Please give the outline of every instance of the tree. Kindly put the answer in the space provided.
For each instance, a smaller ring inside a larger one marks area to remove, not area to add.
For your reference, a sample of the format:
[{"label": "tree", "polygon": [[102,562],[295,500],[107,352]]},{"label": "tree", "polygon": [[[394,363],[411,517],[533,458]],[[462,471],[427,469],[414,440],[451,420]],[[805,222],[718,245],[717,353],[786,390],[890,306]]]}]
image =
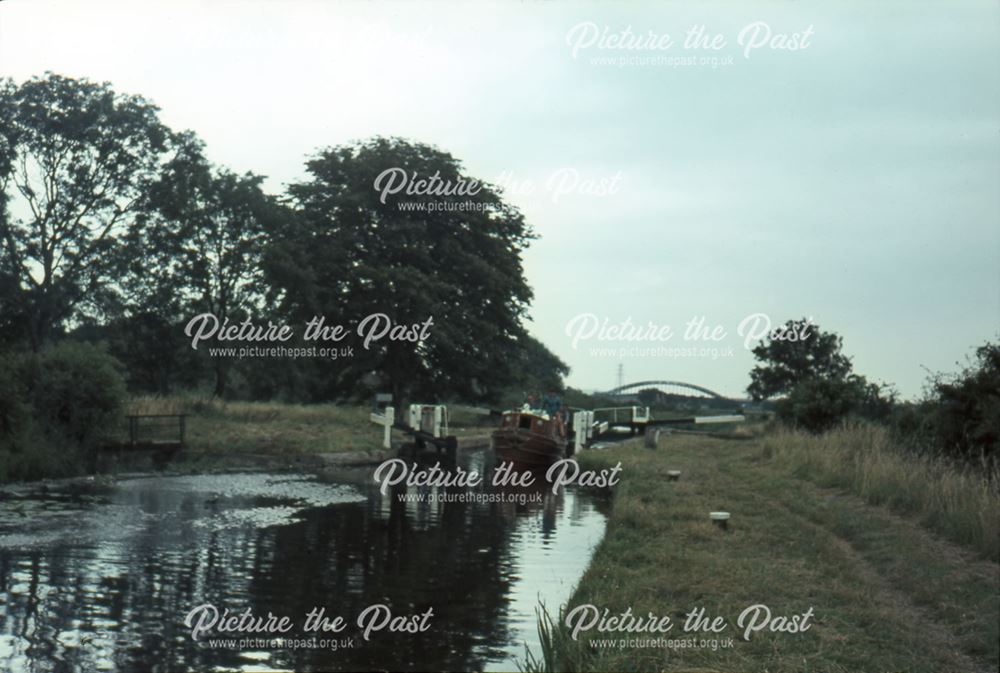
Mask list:
[{"label": "tree", "polygon": [[[150,185],[147,212],[142,216],[129,241],[133,253],[125,285],[130,299],[131,317],[157,330],[156,321],[146,314],[149,306],[156,306],[160,321],[165,313],[183,321],[204,313],[212,314],[220,325],[230,321],[237,322],[262,309],[264,296],[262,257],[267,238],[278,226],[284,212],[274,198],[262,192],[263,177],[249,173],[242,175],[211,166],[202,156],[200,144],[189,136],[182,151],[166,166],[160,179]],[[229,362],[222,356],[213,359],[215,395],[222,396],[226,393]]]},{"label": "tree", "polygon": [[518,374],[517,383],[525,391],[543,392],[552,391],[564,391],[563,378],[569,374],[569,366],[552,352],[539,340],[525,333],[518,341],[513,370]]},{"label": "tree", "polygon": [[976,349],[974,361],[954,377],[935,376],[931,383],[931,394],[923,406],[929,418],[929,426],[939,446],[948,453],[975,459],[983,458],[995,460],[997,447],[1000,442],[1000,343],[987,343]]},{"label": "tree", "polygon": [[876,420],[885,420],[894,409],[896,393],[888,386],[867,381],[863,376],[853,373],[850,359],[841,352],[842,338],[834,333],[825,333],[809,321],[802,319],[787,322],[752,351],[760,363],[751,372],[751,385],[747,388],[756,401],[778,395],[783,396],[775,403],[778,418],[813,432],[824,432],[850,415]]},{"label": "tree", "polygon": [[[3,262],[7,261],[6,254],[0,254],[0,348],[7,346],[12,346],[25,341],[27,336],[27,317],[24,313],[21,305],[19,280],[12,265]],[[7,220],[6,195],[0,190],[0,231],[4,231],[8,225]],[[4,251],[4,247],[0,244],[0,253]]]},{"label": "tree", "polygon": [[160,162],[170,148],[173,134],[158,121],[157,108],[140,97],[116,94],[109,85],[48,74],[16,86],[11,80],[0,81],[0,190],[9,201],[10,216],[0,219],[1,273],[16,280],[15,304],[19,313],[27,318],[28,341],[37,352],[66,321],[87,309],[98,310],[111,291],[122,236],[132,226],[143,205],[146,187],[158,173]]},{"label": "tree", "polygon": [[753,349],[754,356],[760,363],[751,372],[751,383],[747,390],[756,401],[790,393],[798,383],[811,379],[820,379],[838,381],[846,379],[852,368],[850,359],[841,353],[842,338],[834,333],[825,333],[815,324],[806,319],[790,320],[773,332],[771,336]]},{"label": "tree", "polygon": [[498,192],[484,183],[468,194],[392,194],[386,198],[375,186],[387,169],[452,185],[473,183],[453,156],[429,146],[394,138],[377,138],[366,142],[324,150],[306,164],[311,180],[290,186],[289,191],[302,216],[286,226],[267,258],[268,275],[276,290],[272,297],[283,313],[306,321],[315,316],[352,326],[373,312],[387,314],[396,324],[413,325],[434,319],[429,337],[417,343],[380,341],[367,350],[358,347],[352,359],[324,366],[324,396],[344,394],[363,376],[374,372],[396,400],[412,393],[440,396],[453,395],[469,399],[495,399],[504,387],[516,382],[515,357],[524,338],[522,319],[532,293],[523,275],[521,255],[533,236],[519,211],[502,200]]}]

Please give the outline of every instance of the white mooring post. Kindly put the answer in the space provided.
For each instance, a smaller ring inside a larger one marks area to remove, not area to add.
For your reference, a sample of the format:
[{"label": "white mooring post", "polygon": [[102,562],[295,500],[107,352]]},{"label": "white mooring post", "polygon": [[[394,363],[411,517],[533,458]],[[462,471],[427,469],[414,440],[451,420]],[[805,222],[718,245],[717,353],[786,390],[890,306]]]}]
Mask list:
[{"label": "white mooring post", "polygon": [[384,431],[383,442],[383,448],[392,449],[391,440],[391,434],[395,419],[395,414],[393,406],[387,406],[382,414],[372,413],[369,418],[372,422],[383,426]]},{"label": "white mooring post", "polygon": [[572,421],[572,427],[574,434],[574,455],[578,454],[584,447],[587,436],[587,412],[582,411],[574,413]]}]

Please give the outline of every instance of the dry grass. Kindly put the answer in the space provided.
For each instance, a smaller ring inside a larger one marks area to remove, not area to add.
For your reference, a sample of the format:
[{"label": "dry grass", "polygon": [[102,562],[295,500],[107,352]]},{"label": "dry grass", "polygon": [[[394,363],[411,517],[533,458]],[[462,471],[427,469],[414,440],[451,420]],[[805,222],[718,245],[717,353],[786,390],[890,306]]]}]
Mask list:
[{"label": "dry grass", "polygon": [[962,467],[943,460],[916,456],[893,444],[890,434],[882,427],[867,424],[849,426],[818,436],[786,430],[778,430],[763,439],[764,456],[787,466],[798,476],[822,485],[847,489],[875,505],[885,505],[897,512],[915,517],[931,529],[951,540],[973,548],[993,561],[1000,557],[1000,474],[970,467]]}]

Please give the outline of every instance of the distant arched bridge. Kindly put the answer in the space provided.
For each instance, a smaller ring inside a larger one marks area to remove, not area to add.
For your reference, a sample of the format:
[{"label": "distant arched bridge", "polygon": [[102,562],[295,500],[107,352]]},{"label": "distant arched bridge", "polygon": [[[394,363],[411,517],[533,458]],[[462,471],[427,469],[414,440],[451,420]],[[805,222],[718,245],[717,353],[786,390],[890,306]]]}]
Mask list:
[{"label": "distant arched bridge", "polygon": [[650,380],[631,383],[620,386],[605,392],[604,394],[609,396],[626,394],[630,391],[635,391],[648,388],[657,388],[661,386],[667,386],[687,389],[697,391],[714,398],[721,400],[728,400],[730,399],[716,392],[704,387],[694,384],[674,381],[658,380]]}]

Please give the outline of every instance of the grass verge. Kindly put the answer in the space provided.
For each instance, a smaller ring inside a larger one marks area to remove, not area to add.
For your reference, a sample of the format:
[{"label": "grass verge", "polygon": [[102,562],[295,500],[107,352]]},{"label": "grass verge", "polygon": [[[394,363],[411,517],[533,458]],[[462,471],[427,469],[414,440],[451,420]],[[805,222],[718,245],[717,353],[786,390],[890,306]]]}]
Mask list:
[{"label": "grass verge", "polygon": [[895,445],[885,428],[872,425],[855,425],[817,436],[786,430],[777,430],[762,438],[765,455],[790,468],[795,475],[824,486],[848,490],[874,505],[885,505],[898,513],[914,517],[935,532],[955,542],[976,549],[987,559],[1000,560],[1000,475],[994,467],[991,473],[969,466],[963,466],[938,458],[917,456]]},{"label": "grass verge", "polygon": [[[836,466],[867,440],[845,436],[793,449],[792,444],[807,439],[783,434],[739,441],[670,434],[653,450],[634,442],[603,451],[584,452],[579,458],[586,468],[608,467],[621,460],[623,468],[606,534],[567,608],[591,604],[617,615],[630,607],[635,614],[671,615],[676,625],[666,639],[704,638],[680,630],[685,614],[699,606],[709,615],[723,617],[728,627],[722,636],[735,638],[731,647],[609,647],[599,639],[633,637],[637,634],[600,634],[592,630],[573,640],[559,616],[541,619],[546,646],[540,661],[525,662],[533,670],[891,671],[997,671],[998,662],[998,614],[1000,610],[1000,570],[970,537],[966,546],[955,545],[927,528],[937,520],[925,506],[916,517],[902,517],[885,507],[875,507],[849,492],[854,482],[822,483],[823,469],[800,467],[821,460]],[[812,628],[802,634],[756,632],[746,641],[736,622],[743,609],[755,604],[766,604],[774,615],[797,615],[813,608]],[[727,532],[710,524],[709,511],[731,511],[733,519]],[[667,470],[682,470],[680,482],[667,481]],[[823,451],[825,456],[806,459],[809,451]],[[938,480],[942,475],[930,470],[925,478]],[[927,507],[942,499],[927,495]],[[797,477],[816,476],[818,483]]]}]

